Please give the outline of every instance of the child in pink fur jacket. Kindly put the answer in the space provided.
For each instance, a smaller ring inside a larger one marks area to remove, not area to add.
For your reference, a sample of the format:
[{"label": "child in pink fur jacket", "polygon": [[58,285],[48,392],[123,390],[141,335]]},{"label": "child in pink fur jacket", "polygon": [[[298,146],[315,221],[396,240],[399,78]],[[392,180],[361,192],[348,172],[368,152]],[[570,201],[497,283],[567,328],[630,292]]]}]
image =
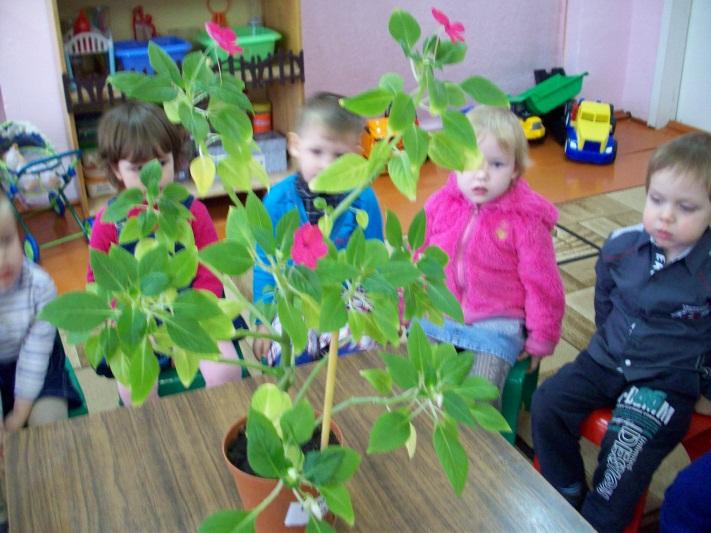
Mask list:
[{"label": "child in pink fur jacket", "polygon": [[445,270],[447,285],[463,307],[464,324],[447,319],[441,327],[423,319],[420,323],[429,337],[476,353],[472,374],[486,377],[501,390],[509,370],[517,360],[531,356],[530,370],[537,368],[541,357],[551,354],[559,340],[564,309],[564,291],[556,261],[551,232],[559,214],[552,204],[531,189],[521,176],[528,163],[528,146],[517,117],[507,109],[479,105],[469,114],[483,158],[479,169],[451,173],[445,186],[434,194],[425,205],[427,224],[425,245],[439,245],[450,258]]}]

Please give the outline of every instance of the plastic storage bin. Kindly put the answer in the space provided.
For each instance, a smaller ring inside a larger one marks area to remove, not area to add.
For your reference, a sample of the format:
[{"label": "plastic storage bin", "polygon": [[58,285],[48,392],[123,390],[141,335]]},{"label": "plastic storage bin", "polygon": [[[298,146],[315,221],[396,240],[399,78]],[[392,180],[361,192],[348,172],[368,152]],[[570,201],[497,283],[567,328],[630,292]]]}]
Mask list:
[{"label": "plastic storage bin", "polygon": [[[260,26],[232,26],[237,36],[237,44],[243,49],[243,53],[234,55],[237,58],[244,55],[245,61],[249,61],[253,58],[264,58],[268,55],[274,52],[275,43],[281,38],[281,34],[271,29]],[[196,40],[198,44],[204,48],[209,47],[213,42],[205,30],[200,30],[196,35]],[[217,50],[220,60],[227,60],[228,54],[219,47]]]},{"label": "plastic storage bin", "polygon": [[265,160],[264,165],[267,172],[269,173],[284,172],[287,168],[287,147],[286,138],[282,135],[273,131],[267,133],[254,135],[254,139],[260,148]]},{"label": "plastic storage bin", "polygon": [[[144,41],[127,40],[114,42],[114,49],[115,57],[121,61],[123,70],[145,71],[150,74],[154,72],[149,62],[148,49],[148,42]],[[169,54],[171,58],[177,62],[181,61],[187,53],[191,50],[192,46],[190,42],[175,36],[160,36],[151,40]]]}]

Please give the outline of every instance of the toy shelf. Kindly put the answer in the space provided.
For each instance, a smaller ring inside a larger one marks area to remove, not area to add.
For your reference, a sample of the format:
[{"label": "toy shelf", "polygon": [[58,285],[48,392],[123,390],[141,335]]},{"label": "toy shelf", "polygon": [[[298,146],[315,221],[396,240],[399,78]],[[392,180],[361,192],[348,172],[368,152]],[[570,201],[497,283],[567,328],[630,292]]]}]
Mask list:
[{"label": "toy shelf", "polygon": [[[231,57],[222,64],[223,70],[242,79],[248,89],[264,88],[277,84],[284,85],[288,82],[292,84],[303,83],[305,79],[303,50],[296,53],[290,50],[286,51],[279,49],[274,55],[270,55],[261,61],[256,58],[246,62],[243,57],[236,60]],[[125,96],[106,83],[108,76],[100,75],[91,75],[82,77],[70,78],[68,74],[63,73],[63,83],[67,112],[73,114],[100,112],[118,101],[125,100]]]}]

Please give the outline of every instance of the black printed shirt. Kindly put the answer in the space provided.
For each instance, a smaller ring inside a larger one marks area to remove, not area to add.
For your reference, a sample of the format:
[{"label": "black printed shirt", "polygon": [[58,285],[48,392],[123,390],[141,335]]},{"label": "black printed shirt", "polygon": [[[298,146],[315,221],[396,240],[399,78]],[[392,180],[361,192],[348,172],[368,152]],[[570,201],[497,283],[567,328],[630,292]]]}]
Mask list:
[{"label": "black printed shirt", "polygon": [[596,265],[595,318],[597,329],[588,346],[589,354],[601,365],[621,371],[629,381],[657,378],[664,380],[671,389],[698,396],[700,386],[705,389],[708,385],[700,383],[700,374],[693,371],[706,363],[711,351],[711,230],[707,229],[698,242],[681,257],[667,262],[642,225],[619,229],[604,244]]}]

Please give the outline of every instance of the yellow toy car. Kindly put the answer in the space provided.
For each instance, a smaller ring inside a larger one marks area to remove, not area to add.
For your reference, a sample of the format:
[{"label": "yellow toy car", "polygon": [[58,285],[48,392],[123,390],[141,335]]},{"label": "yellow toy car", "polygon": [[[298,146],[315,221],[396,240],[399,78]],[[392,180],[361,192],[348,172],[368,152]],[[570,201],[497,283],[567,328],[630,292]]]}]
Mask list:
[{"label": "yellow toy car", "polygon": [[519,117],[519,120],[524,132],[525,136],[528,141],[541,141],[545,138],[546,132],[544,124],[539,116],[532,115],[525,118]]}]

